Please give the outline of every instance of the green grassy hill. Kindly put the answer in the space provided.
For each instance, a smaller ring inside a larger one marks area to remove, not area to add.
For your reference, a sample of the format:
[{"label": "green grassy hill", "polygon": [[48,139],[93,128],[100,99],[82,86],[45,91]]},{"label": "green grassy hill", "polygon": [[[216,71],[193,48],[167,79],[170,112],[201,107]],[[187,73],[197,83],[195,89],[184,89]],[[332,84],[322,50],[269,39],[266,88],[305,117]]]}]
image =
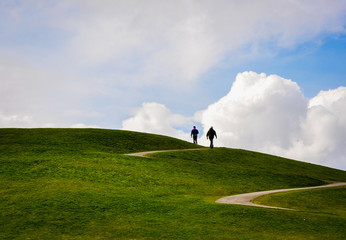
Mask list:
[{"label": "green grassy hill", "polygon": [[[346,223],[345,188],[317,190],[306,192],[291,193],[271,199],[260,199],[261,202],[272,201],[276,203],[292,206],[302,211],[289,211],[230,205],[216,204],[215,200],[221,197],[233,194],[264,190],[318,185],[330,181],[346,181],[346,172],[338,170],[249,151],[222,148],[160,153],[145,158],[122,155],[125,153],[169,149],[187,149],[199,147],[190,143],[163,136],[125,131],[93,129],[0,129],[0,155],[1,165],[0,184],[1,198],[0,239],[7,239],[346,239]],[[299,202],[292,202],[287,203],[287,199],[304,199]]]}]

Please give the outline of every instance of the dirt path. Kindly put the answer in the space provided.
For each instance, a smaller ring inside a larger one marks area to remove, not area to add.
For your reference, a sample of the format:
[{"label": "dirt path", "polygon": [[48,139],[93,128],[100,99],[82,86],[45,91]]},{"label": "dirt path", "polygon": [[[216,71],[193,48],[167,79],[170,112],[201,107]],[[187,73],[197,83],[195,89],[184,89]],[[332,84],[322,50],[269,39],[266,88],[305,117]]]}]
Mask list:
[{"label": "dirt path", "polygon": [[217,203],[232,204],[260,207],[269,208],[281,209],[288,210],[295,210],[293,209],[284,208],[255,204],[251,201],[256,198],[260,196],[266,195],[274,193],[285,192],[289,191],[304,190],[311,189],[326,188],[333,187],[346,186],[346,182],[336,182],[331,184],[319,186],[310,187],[296,188],[285,189],[273,190],[257,192],[248,193],[236,195],[229,196],[221,198],[216,201]]},{"label": "dirt path", "polygon": [[166,152],[181,151],[185,151],[200,150],[204,150],[208,148],[195,148],[193,149],[186,149],[170,150],[161,150],[153,151],[141,152],[125,154],[125,155],[129,156],[133,156],[146,157],[144,156],[150,154],[155,153]]},{"label": "dirt path", "polygon": [[[269,208],[288,210],[293,210],[295,209],[282,208],[278,207],[261,205],[253,203],[252,200],[258,197],[270,194],[282,192],[301,190],[315,189],[322,188],[337,187],[342,186],[346,186],[346,182],[336,182],[331,184],[318,186],[298,188],[283,189],[264,191],[248,193],[229,196],[221,198],[217,200],[216,199],[216,203],[241,205],[258,207]],[[141,152],[126,154],[124,155],[131,156],[135,156],[144,157],[149,154],[162,152],[181,151],[202,150],[205,148],[197,148],[193,149],[189,149],[169,150],[161,150],[155,151]]]}]

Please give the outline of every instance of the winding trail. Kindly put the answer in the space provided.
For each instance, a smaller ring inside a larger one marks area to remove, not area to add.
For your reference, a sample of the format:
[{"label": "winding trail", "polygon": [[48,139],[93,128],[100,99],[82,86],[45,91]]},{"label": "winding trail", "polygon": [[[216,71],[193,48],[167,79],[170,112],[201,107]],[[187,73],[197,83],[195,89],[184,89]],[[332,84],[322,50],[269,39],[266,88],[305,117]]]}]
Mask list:
[{"label": "winding trail", "polygon": [[[283,189],[263,191],[248,193],[234,195],[221,198],[215,201],[216,203],[227,204],[231,204],[249,206],[267,208],[287,210],[296,210],[294,209],[284,208],[272,206],[261,205],[253,203],[252,200],[258,197],[266,195],[275,193],[292,191],[303,190],[315,189],[335,187],[346,186],[346,182],[335,182],[330,184],[310,187]],[[190,149],[168,150],[163,150],[153,151],[141,152],[125,154],[123,155],[132,156],[145,157],[146,155],[154,153],[180,151],[204,150],[206,148],[196,148],[194,149]]]},{"label": "winding trail", "polygon": [[141,152],[125,154],[123,155],[132,156],[145,157],[146,155],[154,153],[168,152],[181,151],[187,151],[200,150],[204,150],[208,148],[195,148],[193,149],[185,149],[169,150],[161,150],[153,151]]},{"label": "winding trail", "polygon": [[217,202],[215,203],[232,204],[250,206],[268,208],[270,208],[288,210],[295,210],[293,209],[285,208],[270,206],[261,205],[253,203],[252,200],[258,197],[266,195],[275,193],[292,191],[313,189],[326,188],[333,187],[346,186],[346,182],[335,182],[330,184],[318,186],[308,187],[297,188],[283,189],[264,191],[248,193],[229,196],[221,198],[215,201]]}]

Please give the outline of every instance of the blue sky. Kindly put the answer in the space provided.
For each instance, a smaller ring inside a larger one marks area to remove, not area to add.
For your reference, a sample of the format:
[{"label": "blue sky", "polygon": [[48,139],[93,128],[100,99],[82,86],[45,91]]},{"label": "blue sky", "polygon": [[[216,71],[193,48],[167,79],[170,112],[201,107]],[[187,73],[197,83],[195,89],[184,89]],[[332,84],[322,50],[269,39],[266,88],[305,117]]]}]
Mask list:
[{"label": "blue sky", "polygon": [[[301,119],[316,113],[308,107],[317,103],[326,108],[326,112],[332,112],[345,102],[344,97],[334,97],[342,92],[346,84],[346,2],[341,0],[282,1],[266,0],[261,1],[191,0],[166,1],[150,0],[145,1],[73,0],[50,1],[42,0],[6,0],[0,2],[0,127],[94,127],[137,130],[169,135],[188,140],[191,125],[195,124],[203,131],[211,124],[205,119],[212,119],[208,114],[210,106],[218,106],[218,112],[235,112],[219,105],[223,97],[229,106],[236,106],[231,93],[236,94],[232,84],[242,81],[248,89],[240,88],[244,95],[243,104],[248,107],[248,115],[252,115],[254,108],[250,103],[251,97],[258,96],[251,90],[255,85],[262,94],[261,100],[269,97],[267,92],[257,84],[261,79],[276,80],[268,88],[291,95],[304,97],[300,104],[307,109],[302,116],[299,107],[291,109]],[[240,145],[234,139],[236,132],[221,125],[239,116],[221,115],[218,130],[233,139],[232,144],[225,139],[221,145],[232,147]],[[291,154],[292,149],[298,149],[298,143],[291,142],[291,147],[280,146],[281,151],[267,149],[257,144],[242,147],[251,149],[295,157],[305,157],[298,154]],[[307,130],[302,128],[294,138],[301,138],[305,145],[313,149],[313,145],[306,134]],[[344,132],[346,126],[341,124],[334,132]],[[343,122],[343,115],[336,115],[335,122]],[[346,140],[341,137],[333,147],[338,146]],[[342,164],[332,166],[345,167],[346,159],[342,158]],[[329,90],[327,98],[319,92]],[[290,80],[298,86],[299,90],[291,86]],[[321,154],[315,158],[323,159]]]},{"label": "blue sky", "polygon": [[[251,70],[257,72],[264,72],[268,74],[276,74],[286,78],[291,79],[298,83],[306,96],[310,98],[315,96],[322,90],[327,90],[346,85],[346,68],[344,67],[346,62],[346,35],[340,34],[333,34],[324,38],[319,42],[310,42],[297,46],[293,49],[284,49],[278,52],[273,56],[256,59],[244,62],[239,64],[222,66],[211,70],[210,75],[207,80],[208,81],[213,78],[223,79],[225,85],[220,87],[216,92],[221,91],[224,86],[228,84],[230,80],[230,76],[234,76],[239,72]],[[228,93],[228,88],[224,93]]]}]

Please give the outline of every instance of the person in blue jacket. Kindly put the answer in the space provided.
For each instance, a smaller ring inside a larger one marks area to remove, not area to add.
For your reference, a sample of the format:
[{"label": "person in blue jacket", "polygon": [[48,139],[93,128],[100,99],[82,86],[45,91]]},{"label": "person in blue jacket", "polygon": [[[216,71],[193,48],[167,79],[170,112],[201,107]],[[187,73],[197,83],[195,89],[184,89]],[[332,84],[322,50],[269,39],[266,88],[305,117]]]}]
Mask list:
[{"label": "person in blue jacket", "polygon": [[191,131],[191,136],[193,139],[193,143],[196,144],[197,144],[197,136],[199,133],[199,132],[196,128],[196,126],[193,126],[193,129]]}]

